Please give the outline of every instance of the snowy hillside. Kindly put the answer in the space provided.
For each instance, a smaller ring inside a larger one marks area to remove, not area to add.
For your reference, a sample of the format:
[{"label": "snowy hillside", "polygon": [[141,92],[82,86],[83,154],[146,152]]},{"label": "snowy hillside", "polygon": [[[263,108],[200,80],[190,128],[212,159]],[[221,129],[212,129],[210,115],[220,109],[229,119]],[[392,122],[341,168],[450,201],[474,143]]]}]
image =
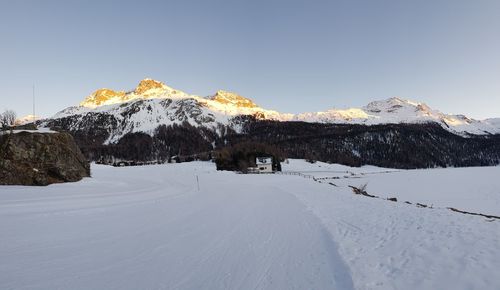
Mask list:
[{"label": "snowy hillside", "polygon": [[[243,97],[237,94],[225,91],[219,90],[215,95],[207,97],[201,97],[194,95],[190,95],[181,91],[168,87],[164,83],[150,79],[144,79],[139,84],[134,91],[126,92],[118,92],[108,89],[102,89],[98,90],[86,98],[80,105],[79,109],[85,112],[82,108],[93,109],[98,108],[99,111],[103,111],[112,110],[115,106],[111,105],[121,105],[131,102],[141,100],[159,99],[182,100],[191,100],[200,106],[209,109],[212,113],[223,115],[227,120],[227,116],[263,114],[262,117],[273,119],[283,116],[277,112],[260,108],[250,100]],[[74,110],[66,112],[72,114],[79,112]]]},{"label": "snowy hillside", "polygon": [[[403,174],[409,179],[416,178],[429,184],[420,187],[422,194],[441,199],[443,206],[455,204],[459,198],[454,198],[445,191],[452,190],[461,198],[477,200],[473,210],[500,212],[500,179],[490,177],[498,174],[499,167],[435,170],[397,171],[374,167],[353,168],[322,163],[310,164],[300,160],[291,160],[289,164],[283,164],[284,170],[320,177],[347,176],[341,180],[316,180],[296,175],[247,175],[215,171],[214,164],[199,162],[139,167],[117,168],[106,166],[92,166],[93,177],[77,183],[56,185],[40,188],[10,186],[0,188],[0,289],[388,289],[500,289],[497,272],[500,265],[500,221],[455,213],[442,207],[429,208],[354,195],[347,184],[356,185],[364,181],[359,174],[370,175],[368,190],[373,187],[378,193],[402,194],[412,201],[418,201],[418,184],[411,184],[411,188],[395,187],[392,182],[405,179],[384,179],[395,174]],[[464,187],[455,180],[466,180],[470,187]],[[336,186],[328,183],[343,181]]]},{"label": "snowy hillside", "polygon": [[[79,106],[68,108],[58,113],[48,120],[56,120],[64,118],[72,118],[69,131],[78,130],[92,126],[88,121],[88,116],[94,116],[94,122],[108,122],[100,125],[107,126],[110,132],[110,136],[105,143],[112,143],[117,141],[127,133],[141,132],[152,134],[159,125],[171,125],[186,122],[194,126],[202,126],[216,130],[221,125],[229,126],[237,131],[240,129],[237,116],[250,115],[260,119],[278,119],[288,115],[269,110],[265,110],[257,106],[253,102],[234,93],[219,90],[214,96],[202,97],[192,95],[173,89],[160,82],[150,79],[146,79],[141,81],[135,90],[130,92],[117,92],[107,89],[101,89],[88,96]],[[47,120],[41,124],[46,124]]]},{"label": "snowy hillside", "polygon": [[340,109],[333,109],[323,112],[304,113],[295,115],[264,109],[260,107],[252,101],[237,94],[220,90],[214,96],[202,97],[193,95],[171,88],[160,82],[150,79],[143,79],[134,90],[128,92],[105,89],[98,90],[86,98],[79,106],[68,108],[58,113],[47,121],[68,118],[72,118],[69,131],[81,129],[90,125],[85,117],[92,116],[101,120],[106,119],[111,133],[106,143],[112,143],[117,141],[127,133],[143,132],[151,135],[159,125],[166,125],[179,124],[186,121],[192,125],[216,128],[222,125],[229,126],[238,131],[240,124],[235,120],[239,116],[251,115],[258,119],[285,121],[298,121],[343,124],[362,124],[371,125],[380,124],[436,122],[447,130],[457,134],[500,134],[500,123],[497,118],[481,121],[471,119],[461,115],[448,115],[430,108],[424,104],[398,98],[391,98],[386,100],[373,102],[362,108]]},{"label": "snowy hillside", "polygon": [[381,101],[375,101],[360,109],[355,108],[344,110],[338,110],[334,109],[324,112],[298,114],[294,119],[310,122],[335,123],[345,123],[373,125],[378,124],[407,123],[416,123],[435,122],[440,124],[446,129],[454,133],[487,134],[500,134],[500,125],[498,120],[491,119],[480,121],[472,119],[462,115],[447,115],[431,108],[423,103],[419,103],[395,97]]}]

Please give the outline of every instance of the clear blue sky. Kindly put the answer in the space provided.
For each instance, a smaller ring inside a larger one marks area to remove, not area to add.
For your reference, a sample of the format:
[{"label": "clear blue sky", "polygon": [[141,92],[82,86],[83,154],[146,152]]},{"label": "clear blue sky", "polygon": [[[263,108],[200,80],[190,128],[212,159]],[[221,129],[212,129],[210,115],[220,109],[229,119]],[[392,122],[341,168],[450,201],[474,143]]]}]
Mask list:
[{"label": "clear blue sky", "polygon": [[253,1],[105,1],[13,1],[1,0],[0,7],[0,109],[12,108],[22,116],[31,112],[31,87],[35,82],[39,114],[49,116],[68,106],[77,104],[87,95],[101,87],[123,90],[133,89],[142,78],[149,77],[163,81],[170,86],[197,95],[209,95],[220,89],[234,91],[252,99],[261,106],[286,112],[318,111],[334,107],[339,108],[361,106],[373,100],[396,96],[422,101],[447,113],[463,113],[476,118],[500,116],[500,0],[407,0]]}]

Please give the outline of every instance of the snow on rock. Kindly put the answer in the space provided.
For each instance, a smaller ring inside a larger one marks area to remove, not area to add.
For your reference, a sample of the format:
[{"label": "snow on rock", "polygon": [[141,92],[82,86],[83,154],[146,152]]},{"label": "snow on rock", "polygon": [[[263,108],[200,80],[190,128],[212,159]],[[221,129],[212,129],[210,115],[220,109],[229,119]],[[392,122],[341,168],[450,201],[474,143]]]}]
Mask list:
[{"label": "snow on rock", "polygon": [[[16,130],[12,130],[12,133],[16,134],[17,133],[25,132],[30,133],[59,133],[59,132],[51,130],[50,128],[37,128],[37,130],[21,129]],[[10,131],[6,131],[6,133],[10,133]]]},{"label": "snow on rock", "polygon": [[500,128],[500,118],[489,118],[491,119],[486,119],[484,122],[490,126],[494,128]]},{"label": "snow on rock", "polygon": [[229,104],[235,106],[241,107],[254,108],[258,107],[257,105],[250,100],[239,95],[235,93],[220,90],[212,97],[210,97],[210,99],[222,104],[226,105]]},{"label": "snow on rock", "polygon": [[152,135],[158,126],[165,125],[181,124],[187,122],[194,126],[202,126],[216,130],[221,125],[227,125],[237,131],[241,130],[240,123],[235,117],[246,115],[250,115],[260,119],[281,119],[285,116],[290,119],[290,116],[275,111],[262,109],[250,100],[231,92],[219,91],[213,96],[207,97],[201,97],[194,95],[189,95],[181,91],[173,89],[160,82],[149,79],[141,81],[135,90],[130,92],[117,92],[107,89],[100,89],[88,97],[78,106],[67,108],[59,112],[50,119],[45,120],[41,123],[45,125],[52,119],[73,118],[70,130],[77,130],[88,125],[85,118],[93,115],[96,119],[111,119],[114,124],[102,124],[109,127],[110,135],[105,144],[116,142],[127,133],[142,132]]},{"label": "snow on rock", "polygon": [[[249,99],[235,93],[220,90],[213,96],[203,97],[192,95],[170,87],[161,82],[150,79],[143,79],[134,90],[127,92],[108,89],[100,89],[89,96],[78,106],[65,109],[51,118],[56,119],[71,116],[84,116],[90,113],[106,113],[112,115],[118,120],[131,122],[123,126],[120,132],[115,132],[109,142],[115,142],[122,136],[130,132],[142,132],[151,133],[151,130],[162,124],[168,125],[185,121],[197,126],[215,127],[219,124],[233,126],[233,117],[245,115],[251,115],[258,119],[262,119],[282,121],[298,121],[345,124],[361,124],[370,125],[396,123],[416,123],[437,122],[444,128],[454,133],[462,135],[473,134],[500,134],[500,123],[497,118],[481,121],[471,119],[461,115],[448,115],[432,109],[425,104],[399,98],[391,98],[386,100],[372,102],[363,108],[331,109],[324,112],[315,112],[296,114],[290,114],[262,108]],[[134,109],[135,119],[128,121],[123,116],[125,111],[130,112],[130,108]],[[202,116],[205,121],[193,120],[193,109],[195,115]],[[174,103],[172,107],[164,105]]]},{"label": "snow on rock", "polygon": [[398,97],[394,97],[386,100],[372,102],[360,109],[356,108],[346,109],[341,110],[337,109],[332,109],[325,112],[305,113],[296,115],[293,119],[297,120],[310,122],[364,124],[368,125],[400,123],[418,123],[435,122],[440,124],[446,129],[454,133],[465,134],[500,134],[500,123],[488,120],[480,121],[468,118],[462,115],[451,115],[445,114],[431,108],[425,104],[403,99]]},{"label": "snow on rock", "polygon": [[12,134],[16,134],[24,132],[29,133],[46,133],[50,134],[55,133],[59,133],[59,132],[51,130],[50,128],[38,128],[37,130],[23,129],[18,129],[10,131],[11,130],[4,131],[0,131],[0,135],[6,135],[12,133]]},{"label": "snow on rock", "polygon": [[186,98],[190,96],[183,92],[174,89],[167,86],[161,82],[146,78],[142,80],[134,90],[130,92],[118,91],[119,92],[109,89],[100,89],[87,97],[79,106],[90,108],[96,108],[96,107],[123,103],[135,100],[141,100],[153,98]]}]

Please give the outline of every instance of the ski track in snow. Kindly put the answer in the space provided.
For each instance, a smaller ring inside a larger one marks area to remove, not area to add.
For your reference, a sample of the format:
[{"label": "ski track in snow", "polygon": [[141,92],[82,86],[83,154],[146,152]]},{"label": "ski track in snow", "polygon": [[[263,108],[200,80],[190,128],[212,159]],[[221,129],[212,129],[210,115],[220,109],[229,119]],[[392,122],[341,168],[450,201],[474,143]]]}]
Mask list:
[{"label": "ski track in snow", "polygon": [[[93,166],[93,177],[77,183],[52,185],[47,187],[0,186],[0,289],[500,289],[500,280],[496,273],[500,265],[500,221],[489,222],[484,218],[457,214],[445,209],[423,209],[400,202],[396,203],[353,195],[346,183],[357,185],[367,177],[377,190],[384,188],[383,183],[413,176],[431,182],[430,176],[450,176],[477,172],[478,168],[428,174],[423,171],[408,171],[385,174],[388,170],[374,167],[354,168],[337,165],[310,166],[301,160],[283,164],[285,170],[301,172],[319,177],[348,174],[374,173],[360,179],[334,180],[340,187],[331,186],[326,179],[321,183],[298,176],[276,175],[244,175],[215,171],[214,164],[201,162],[125,168]],[[498,188],[493,180],[489,184],[472,174],[468,183],[479,189],[477,197],[500,198],[490,192]],[[496,172],[497,168],[483,168],[482,172]],[[196,175],[201,183],[197,191]],[[377,176],[383,176],[385,181],[378,181]]]}]

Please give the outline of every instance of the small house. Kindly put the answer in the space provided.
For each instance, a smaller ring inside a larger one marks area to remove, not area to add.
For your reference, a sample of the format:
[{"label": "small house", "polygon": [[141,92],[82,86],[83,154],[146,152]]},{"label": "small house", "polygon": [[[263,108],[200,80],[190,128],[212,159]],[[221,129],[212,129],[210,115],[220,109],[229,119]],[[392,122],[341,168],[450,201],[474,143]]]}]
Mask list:
[{"label": "small house", "polygon": [[272,173],[273,171],[273,161],[272,157],[257,157],[256,160],[255,165],[256,163],[256,171],[260,173]]}]

